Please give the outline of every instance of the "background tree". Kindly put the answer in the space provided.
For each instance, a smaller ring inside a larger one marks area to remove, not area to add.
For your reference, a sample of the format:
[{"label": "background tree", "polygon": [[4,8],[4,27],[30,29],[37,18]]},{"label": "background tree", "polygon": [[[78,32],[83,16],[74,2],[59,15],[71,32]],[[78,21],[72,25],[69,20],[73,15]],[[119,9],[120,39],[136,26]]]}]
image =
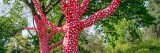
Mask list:
[{"label": "background tree", "polygon": [[151,33],[155,33],[153,35],[157,38],[159,38],[160,36],[160,32],[159,34],[160,30],[160,23],[159,25],[160,21],[160,12],[159,14],[160,10],[158,9],[160,6],[160,1],[158,0],[149,0],[148,3],[147,9],[149,10],[149,14],[150,14],[156,18],[155,23],[154,25],[150,26],[151,30]]},{"label": "background tree", "polygon": [[23,28],[27,26],[26,23],[25,19],[21,17],[21,13],[17,10],[14,9],[19,9],[21,8],[16,8],[15,5],[13,5],[15,8],[12,8],[10,12],[9,11],[10,15],[9,17],[4,16],[0,16],[0,43],[1,47],[0,48],[1,48],[0,52],[2,52],[2,53],[8,50],[3,50],[8,48],[5,47],[8,42],[9,41],[11,37],[16,36]]}]

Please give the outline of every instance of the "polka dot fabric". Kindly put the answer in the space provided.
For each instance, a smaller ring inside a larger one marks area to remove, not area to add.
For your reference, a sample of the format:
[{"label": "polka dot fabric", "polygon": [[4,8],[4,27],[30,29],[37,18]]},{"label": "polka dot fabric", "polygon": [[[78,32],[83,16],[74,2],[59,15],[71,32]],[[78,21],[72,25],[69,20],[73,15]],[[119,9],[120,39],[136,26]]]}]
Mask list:
[{"label": "polka dot fabric", "polygon": [[[63,53],[78,53],[78,36],[81,30],[94,24],[96,21],[108,16],[112,15],[116,8],[119,6],[120,0],[113,0],[111,4],[107,7],[106,8],[94,13],[93,15],[87,16],[89,17],[83,20],[78,19],[85,13],[86,9],[87,8],[90,1],[91,0],[83,0],[81,4],[79,0],[60,0],[60,2],[62,9],[62,13],[65,15],[66,19],[65,25],[61,26],[63,27],[58,27],[54,26],[51,22],[48,21],[46,17],[42,11],[40,6],[37,1],[38,0],[32,0],[36,9],[37,9],[38,13],[40,16],[41,20],[39,20],[37,15],[34,15],[34,19],[35,19],[37,25],[36,26],[36,30],[38,31],[38,35],[40,42],[40,52],[43,53],[49,53],[51,49],[55,48],[56,47],[61,44],[62,44],[63,49]],[[64,39],[63,39],[60,41],[56,43],[52,46],[48,45],[48,40],[56,33],[58,32],[61,32],[65,34]],[[50,27],[52,30],[52,31],[48,36],[46,33],[46,25]]]}]

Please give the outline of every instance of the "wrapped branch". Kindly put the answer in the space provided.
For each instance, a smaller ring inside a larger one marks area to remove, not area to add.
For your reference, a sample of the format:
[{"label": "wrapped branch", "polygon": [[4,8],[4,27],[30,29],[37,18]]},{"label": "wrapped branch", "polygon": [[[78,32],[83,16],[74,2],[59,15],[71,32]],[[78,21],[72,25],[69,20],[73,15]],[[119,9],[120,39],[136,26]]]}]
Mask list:
[{"label": "wrapped branch", "polygon": [[114,11],[115,13],[116,8],[119,6],[120,0],[113,0],[111,4],[106,8],[97,12],[90,16],[88,18],[81,21],[79,22],[81,23],[83,28],[85,28],[92,25],[98,20],[103,19],[101,18],[107,17],[113,14]]},{"label": "wrapped branch", "polygon": [[81,13],[80,11],[80,16],[84,14],[87,8],[89,3],[90,3],[90,0],[83,0],[82,4],[80,5],[80,9]]},{"label": "wrapped branch", "polygon": [[63,39],[58,42],[48,47],[51,49],[55,48],[63,43]]},{"label": "wrapped branch", "polygon": [[62,9],[62,11],[64,14],[67,6],[68,6],[66,2],[66,0],[60,0],[61,5]]},{"label": "wrapped branch", "polygon": [[40,17],[43,21],[43,22],[49,26],[50,28],[51,26],[52,31],[56,31],[54,32],[58,31],[56,30],[56,26],[55,26],[50,22],[48,21],[40,6],[36,0],[32,0],[37,10],[40,15]]}]

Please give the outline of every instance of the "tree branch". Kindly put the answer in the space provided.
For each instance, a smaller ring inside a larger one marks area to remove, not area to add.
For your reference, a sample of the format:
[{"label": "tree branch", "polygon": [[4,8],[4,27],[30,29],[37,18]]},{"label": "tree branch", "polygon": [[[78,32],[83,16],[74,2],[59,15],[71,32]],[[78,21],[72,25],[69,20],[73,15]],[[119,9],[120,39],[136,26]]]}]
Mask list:
[{"label": "tree branch", "polygon": [[[56,26],[52,24],[52,23],[48,21],[46,17],[42,11],[42,8],[41,10],[40,6],[36,0],[32,0],[35,6],[35,7],[40,15],[40,17],[43,21],[43,22],[49,26],[50,28],[51,26],[52,31],[56,31]],[[38,17],[36,14],[34,17]]]},{"label": "tree branch", "polygon": [[55,33],[56,32],[52,32],[47,36],[47,40],[49,40],[51,37],[52,39],[52,37]]},{"label": "tree branch", "polygon": [[27,30],[32,37],[33,37],[33,35],[30,30],[27,29]]},{"label": "tree branch", "polygon": [[51,49],[55,48],[63,43],[63,39],[58,42],[54,44],[49,46],[50,50]]},{"label": "tree branch", "polygon": [[53,37],[55,33],[60,32],[64,32],[64,29],[61,27],[56,27],[56,30],[55,28],[56,31],[52,31],[47,37],[48,41],[51,37],[52,39],[52,35]]},{"label": "tree branch", "polygon": [[80,6],[80,16],[84,14],[87,8],[89,3],[90,3],[90,0],[83,0],[82,4]]},{"label": "tree branch", "polygon": [[108,16],[109,16],[113,14],[114,11],[115,13],[115,9],[119,6],[120,0],[113,0],[111,4],[106,8],[97,12],[90,16],[88,18],[81,21],[80,21],[82,29],[83,28],[93,25],[97,20],[103,19],[101,18]]},{"label": "tree branch", "polygon": [[23,27],[16,30],[12,33],[10,34],[14,36],[19,32],[19,31],[25,29],[23,28]]}]

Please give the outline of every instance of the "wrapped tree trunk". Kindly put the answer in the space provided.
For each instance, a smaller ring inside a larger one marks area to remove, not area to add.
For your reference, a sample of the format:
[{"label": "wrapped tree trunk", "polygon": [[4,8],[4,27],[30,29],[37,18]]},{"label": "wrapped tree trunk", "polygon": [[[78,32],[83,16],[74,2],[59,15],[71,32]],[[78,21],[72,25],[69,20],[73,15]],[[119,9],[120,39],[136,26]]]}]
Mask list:
[{"label": "wrapped tree trunk", "polygon": [[[51,49],[55,48],[56,47],[61,44],[62,44],[63,49],[63,53],[78,53],[78,38],[79,32],[85,28],[90,26],[94,24],[96,21],[108,16],[110,16],[115,10],[118,6],[120,2],[120,0],[113,0],[111,4],[107,7],[106,8],[99,11],[90,16],[87,16],[89,17],[83,20],[78,19],[84,14],[87,7],[90,1],[91,0],[83,0],[82,4],[81,5],[79,0],[67,0],[67,2],[66,4],[66,0],[60,0],[61,5],[63,14],[65,15],[66,19],[65,25],[61,26],[63,27],[58,27],[54,26],[51,22],[48,21],[44,13],[43,13],[41,8],[37,1],[38,0],[32,0],[36,9],[37,9],[38,13],[40,17],[40,19],[38,19],[38,15],[34,15],[34,19],[35,19],[37,25],[35,26],[37,27],[35,27],[38,32],[38,35],[40,43],[40,52],[43,53],[49,53]],[[56,33],[58,32],[61,32],[65,34],[64,39],[63,39],[60,41],[52,45],[48,45],[48,40]],[[46,25],[48,25],[52,30],[52,31],[48,36],[46,33]]]}]

